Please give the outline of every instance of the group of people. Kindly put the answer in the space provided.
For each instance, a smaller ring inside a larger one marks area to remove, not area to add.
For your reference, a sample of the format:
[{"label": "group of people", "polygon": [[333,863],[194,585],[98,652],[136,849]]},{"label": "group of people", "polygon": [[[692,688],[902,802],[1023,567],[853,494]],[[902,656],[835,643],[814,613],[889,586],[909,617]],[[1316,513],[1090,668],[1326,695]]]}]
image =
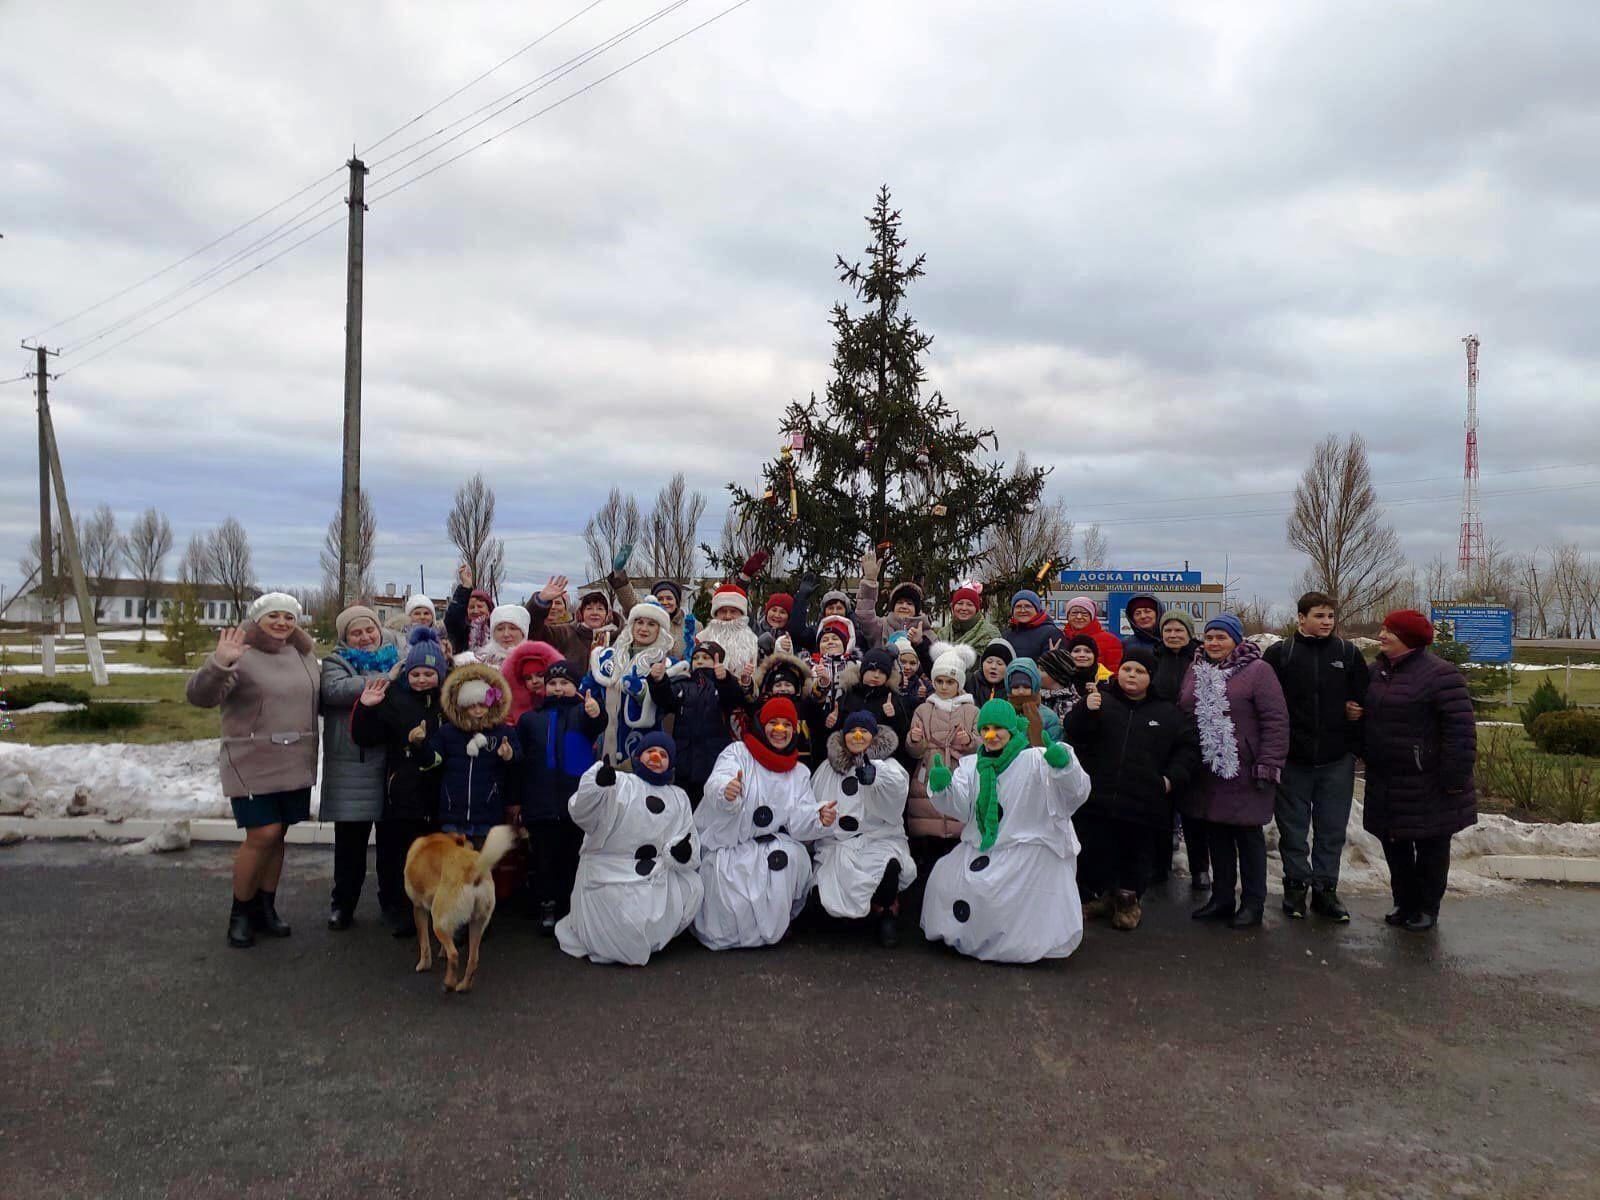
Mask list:
[{"label": "group of people", "polygon": [[1296,632],[1263,652],[1230,613],[1203,622],[1148,595],[1129,601],[1127,637],[1103,628],[1093,599],[1072,598],[1059,625],[1038,593],[1022,589],[993,617],[978,584],[958,585],[937,621],[915,581],[880,587],[878,559],[869,551],[854,598],[811,579],[750,605],[767,557],[757,554],[711,596],[709,620],[697,620],[672,579],[635,593],[621,548],[606,589],[570,595],[558,576],[522,605],[497,603],[463,567],[442,618],[427,597],[414,597],[399,629],[361,605],[338,614],[335,649],[319,662],[292,596],[264,594],[188,682],[191,703],[221,709],[223,786],[245,835],[234,864],[230,945],[290,934],[275,905],[286,827],[307,818],[321,760],[321,819],[336,827],[330,929],[349,929],[366,881],[368,843],[376,829],[377,904],[398,938],[415,932],[403,871],[412,842],[433,830],[481,841],[496,824],[528,831],[525,903],[569,955],[639,965],[686,929],[712,950],[776,944],[812,898],[829,918],[867,922],[885,947],[900,940],[903,899],[919,910],[923,935],[981,959],[1020,962],[1071,955],[1091,918],[1128,932],[1141,925],[1143,897],[1184,845],[1200,920],[1259,927],[1267,901],[1266,823],[1278,825],[1286,917],[1350,921],[1337,889],[1358,757],[1365,762],[1365,827],[1383,841],[1395,900],[1388,922],[1418,933],[1434,928],[1447,882],[1451,835],[1475,822],[1475,724],[1460,671],[1426,650],[1434,632],[1425,615],[1403,610],[1385,618],[1374,663],[1337,634],[1333,602],[1315,591],[1299,598]]}]

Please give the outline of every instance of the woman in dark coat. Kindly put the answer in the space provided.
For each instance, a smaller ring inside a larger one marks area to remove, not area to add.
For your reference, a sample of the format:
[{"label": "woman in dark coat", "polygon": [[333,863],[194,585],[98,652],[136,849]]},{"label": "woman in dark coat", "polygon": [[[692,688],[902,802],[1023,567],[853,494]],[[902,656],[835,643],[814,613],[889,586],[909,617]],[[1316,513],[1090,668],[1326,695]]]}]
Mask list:
[{"label": "woman in dark coat", "polygon": [[1380,655],[1373,665],[1363,716],[1366,780],[1363,823],[1366,830],[1381,840],[1390,870],[1394,908],[1384,920],[1417,933],[1434,929],[1447,883],[1451,840],[1456,831],[1476,825],[1476,798],[1473,774],[1476,752],[1476,723],[1464,677],[1457,667],[1425,650],[1433,640],[1433,624],[1420,611],[1400,610],[1386,617],[1379,637]]},{"label": "woman in dark coat", "polygon": [[[1257,644],[1244,640],[1241,622],[1233,614],[1222,614],[1207,623],[1193,670],[1183,683],[1179,705],[1194,716],[1201,744],[1202,766],[1180,799],[1185,820],[1192,816],[1206,820],[1214,885],[1208,902],[1191,915],[1196,919],[1229,920],[1234,929],[1260,926],[1266,898],[1266,847],[1263,827],[1274,818],[1276,786],[1289,749],[1288,709],[1275,672],[1264,662]],[[1241,896],[1235,901],[1235,878],[1242,878]]]}]

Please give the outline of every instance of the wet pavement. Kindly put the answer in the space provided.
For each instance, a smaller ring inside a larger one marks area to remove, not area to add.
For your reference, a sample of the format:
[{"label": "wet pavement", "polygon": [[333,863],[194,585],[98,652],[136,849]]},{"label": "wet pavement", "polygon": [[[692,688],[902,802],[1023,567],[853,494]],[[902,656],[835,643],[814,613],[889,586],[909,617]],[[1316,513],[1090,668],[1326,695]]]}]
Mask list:
[{"label": "wet pavement", "polygon": [[1378,897],[1351,897],[1356,920],[1346,929],[1269,919],[1255,934],[1193,925],[1183,885],[1150,899],[1145,927],[1130,936],[1095,926],[1070,961],[1025,968],[975,964],[913,937],[883,953],[858,929],[812,924],[776,950],[714,954],[684,940],[641,971],[569,960],[513,914],[497,917],[474,994],[452,997],[412,969],[415,948],[382,932],[369,894],[356,929],[336,935],[322,927],[331,855],[293,846],[279,906],[297,932],[242,953],[224,946],[229,853],[214,846],[157,858],[120,857],[104,846],[56,843],[0,849],[0,931],[6,951],[0,1048],[0,1197],[730,1196],[1419,1197],[1597,1197],[1600,1181],[1600,891],[1533,887],[1506,897],[1450,900],[1434,938],[1387,929]]}]

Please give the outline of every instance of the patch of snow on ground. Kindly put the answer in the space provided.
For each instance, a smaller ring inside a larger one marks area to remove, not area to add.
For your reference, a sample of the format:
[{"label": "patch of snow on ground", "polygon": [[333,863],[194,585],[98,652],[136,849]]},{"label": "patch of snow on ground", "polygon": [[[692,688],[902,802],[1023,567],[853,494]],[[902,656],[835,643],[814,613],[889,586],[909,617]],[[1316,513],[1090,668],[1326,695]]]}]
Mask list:
[{"label": "patch of snow on ground", "polygon": [[[192,674],[191,668],[172,668],[150,667],[142,664],[108,662],[105,668],[110,675],[149,675]],[[44,672],[41,664],[17,664],[7,666],[4,673],[40,675]],[[63,664],[57,663],[57,673],[86,673],[90,670],[87,664]]]},{"label": "patch of snow on ground", "polygon": [[85,710],[88,705],[57,702],[41,702],[25,708],[7,710],[12,716],[75,712]]},{"label": "patch of snow on ground", "polygon": [[1263,652],[1283,640],[1281,636],[1270,633],[1261,633],[1248,636],[1247,640],[1255,643]]}]

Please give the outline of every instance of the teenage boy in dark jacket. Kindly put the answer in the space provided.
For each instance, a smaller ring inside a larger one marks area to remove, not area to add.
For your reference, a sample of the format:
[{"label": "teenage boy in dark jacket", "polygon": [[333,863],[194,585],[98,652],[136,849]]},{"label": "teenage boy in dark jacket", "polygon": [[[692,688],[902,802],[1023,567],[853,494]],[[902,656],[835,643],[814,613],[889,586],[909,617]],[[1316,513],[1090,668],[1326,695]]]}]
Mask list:
[{"label": "teenage boy in dark jacket", "polygon": [[1309,885],[1311,910],[1344,924],[1351,918],[1336,891],[1353,794],[1355,756],[1359,752],[1360,710],[1368,690],[1369,670],[1360,650],[1335,634],[1336,612],[1329,596],[1313,590],[1299,597],[1296,634],[1268,648],[1263,657],[1278,675],[1290,716],[1290,749],[1276,795],[1275,813],[1284,872],[1284,912],[1293,919],[1305,918]]},{"label": "teenage boy in dark jacket", "polygon": [[584,833],[571,818],[568,805],[583,775],[596,761],[594,745],[606,728],[606,713],[595,695],[578,695],[579,674],[565,660],[548,667],[545,678],[546,693],[540,708],[526,713],[517,721],[516,732],[521,756],[520,787],[522,821],[529,832],[533,862],[529,882],[538,910],[542,935],[554,936],[557,923],[568,911]]},{"label": "teenage boy in dark jacket", "polygon": [[745,693],[737,677],[724,666],[725,653],[721,644],[703,638],[695,644],[689,676],[673,678],[651,676],[648,684],[653,701],[661,712],[673,715],[672,734],[676,746],[673,761],[676,783],[687,793],[692,807],[698,807],[706,780],[721,751],[732,741],[729,717],[745,703]]},{"label": "teenage boy in dark jacket", "polygon": [[1112,912],[1112,927],[1126,931],[1137,928],[1141,919],[1140,897],[1152,878],[1157,847],[1169,834],[1172,822],[1172,794],[1186,784],[1201,762],[1194,720],[1173,703],[1155,696],[1150,687],[1156,659],[1148,646],[1129,645],[1115,676],[1071,710],[1066,725],[1066,738],[1079,753],[1093,783],[1090,797],[1072,820],[1084,847],[1078,877],[1086,918]]}]

